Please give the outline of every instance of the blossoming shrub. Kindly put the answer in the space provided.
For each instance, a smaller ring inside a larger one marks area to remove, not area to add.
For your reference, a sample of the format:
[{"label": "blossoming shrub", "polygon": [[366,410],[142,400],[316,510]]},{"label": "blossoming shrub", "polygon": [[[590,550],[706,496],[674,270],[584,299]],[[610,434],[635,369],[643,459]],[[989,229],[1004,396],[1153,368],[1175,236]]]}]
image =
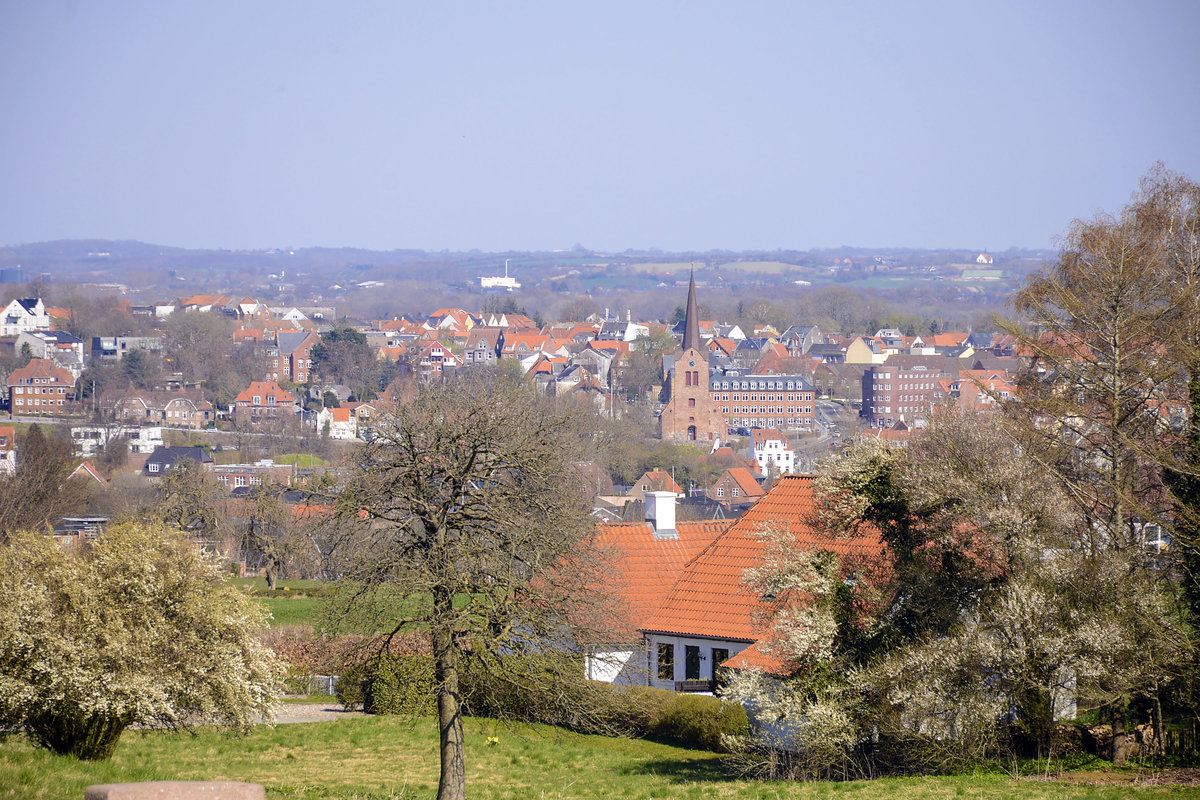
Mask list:
[{"label": "blossoming shrub", "polygon": [[124,729],[134,723],[173,728],[205,723],[223,724],[238,732],[247,732],[255,717],[271,715],[281,670],[273,654],[254,639],[254,631],[262,626],[267,612],[225,582],[215,566],[175,533],[149,525],[115,525],[91,547],[65,549],[48,536],[30,532],[15,533],[0,548],[0,726],[24,730],[35,742],[56,752],[94,761],[111,757]]}]

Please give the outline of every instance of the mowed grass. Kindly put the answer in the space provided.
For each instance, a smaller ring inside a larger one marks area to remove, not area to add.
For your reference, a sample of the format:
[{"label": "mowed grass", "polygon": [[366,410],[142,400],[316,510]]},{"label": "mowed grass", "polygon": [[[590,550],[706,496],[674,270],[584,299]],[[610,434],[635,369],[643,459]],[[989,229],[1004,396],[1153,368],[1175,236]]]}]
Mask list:
[{"label": "mowed grass", "polygon": [[[435,722],[431,719],[356,718],[332,722],[258,727],[249,737],[236,739],[208,729],[198,733],[126,732],[111,763],[90,763],[50,755],[13,735],[0,742],[0,799],[31,798],[38,800],[79,800],[89,784],[161,780],[238,780],[264,784],[270,798],[433,798],[436,792],[438,765]],[[853,798],[857,800],[928,800],[947,798],[1013,798],[1033,800],[1197,797],[1197,790],[1187,787],[1092,786],[1066,782],[1014,780],[1002,774],[826,783],[761,782],[734,778],[724,773],[718,755],[653,742],[578,735],[543,726],[508,726],[489,720],[467,720],[468,796],[481,800],[508,798],[623,798],[755,800]],[[491,735],[500,743],[488,745]]]}]

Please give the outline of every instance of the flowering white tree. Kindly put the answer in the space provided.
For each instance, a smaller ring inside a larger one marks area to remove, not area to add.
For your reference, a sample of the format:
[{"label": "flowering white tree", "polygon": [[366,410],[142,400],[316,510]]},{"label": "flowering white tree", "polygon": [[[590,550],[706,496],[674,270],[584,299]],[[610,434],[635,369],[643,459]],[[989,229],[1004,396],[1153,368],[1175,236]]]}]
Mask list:
[{"label": "flowering white tree", "polygon": [[66,549],[44,534],[17,532],[0,549],[0,694],[0,725],[23,730],[37,743],[59,753],[91,760],[110,758],[125,727],[135,723],[172,728],[214,722],[244,733],[257,715],[270,715],[282,670],[271,652],[256,641],[252,633],[263,624],[266,611],[223,581],[217,567],[171,531],[131,523],[113,527],[91,547]]}]

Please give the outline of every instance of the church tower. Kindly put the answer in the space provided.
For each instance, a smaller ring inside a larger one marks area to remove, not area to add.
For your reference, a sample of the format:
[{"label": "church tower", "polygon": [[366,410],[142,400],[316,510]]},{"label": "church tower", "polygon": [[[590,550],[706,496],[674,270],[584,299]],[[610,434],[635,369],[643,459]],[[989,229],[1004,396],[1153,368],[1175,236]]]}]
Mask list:
[{"label": "church tower", "polygon": [[664,387],[667,400],[660,417],[660,437],[664,440],[678,442],[710,442],[724,436],[724,418],[712,400],[709,388],[710,379],[706,349],[699,336],[699,324],[693,271],[690,280],[685,316],[682,350],[677,356]]}]

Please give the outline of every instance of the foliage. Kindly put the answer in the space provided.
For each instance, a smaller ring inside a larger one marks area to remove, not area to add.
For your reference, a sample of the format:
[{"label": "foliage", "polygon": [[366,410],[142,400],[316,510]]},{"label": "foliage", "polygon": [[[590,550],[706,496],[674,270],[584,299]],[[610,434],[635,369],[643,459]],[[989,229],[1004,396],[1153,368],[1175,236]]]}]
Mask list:
[{"label": "foliage", "polygon": [[738,741],[749,734],[749,726],[747,716],[743,706],[711,696],[675,693],[664,705],[660,717],[651,728],[651,734],[657,738],[675,741],[685,746],[721,752],[727,750],[731,741]]},{"label": "foliage", "polygon": [[215,537],[227,520],[220,510],[220,503],[224,496],[222,489],[205,471],[200,464],[190,459],[181,459],[163,473],[155,486],[153,516],[173,528],[196,536]]},{"label": "foliage", "polygon": [[372,664],[363,685],[362,708],[369,713],[387,715],[426,716],[436,712],[436,698],[433,655],[416,655],[394,656],[389,655],[380,658]]},{"label": "foliage", "polygon": [[371,400],[392,376],[384,363],[379,360],[362,332],[346,325],[324,333],[320,342],[313,346],[310,352],[314,369],[325,382],[344,385],[350,388],[355,400]]},{"label": "foliage", "polygon": [[75,466],[72,446],[69,440],[46,435],[38,424],[33,424],[18,441],[18,458],[16,470],[11,474],[0,473],[0,544],[9,535],[22,528],[44,531],[62,517],[82,510],[90,493],[85,481],[69,478]]},{"label": "foliage", "polygon": [[[423,385],[414,399],[376,420],[377,436],[357,452],[357,471],[337,498],[340,517],[361,530],[361,557],[346,572],[354,588],[346,593],[347,611],[356,613],[360,626],[396,635],[415,623],[427,627],[432,635],[443,766],[439,797],[462,797],[465,781],[462,741],[462,670],[467,659],[527,685],[545,677],[541,672],[525,676],[512,670],[533,662],[511,658],[530,651],[577,650],[577,628],[586,620],[598,619],[603,608],[591,587],[601,585],[588,539],[592,528],[573,462],[584,454],[591,418],[576,404],[555,405],[523,385],[485,374]],[[407,598],[428,599],[418,605],[404,603]]]},{"label": "foliage", "polygon": [[255,715],[270,713],[279,672],[275,659],[250,634],[263,623],[262,610],[225,585],[215,566],[165,529],[136,525],[113,526],[93,547],[77,551],[63,548],[47,536],[25,532],[14,534],[0,553],[0,644],[0,722],[24,731],[37,743],[58,753],[86,759],[110,758],[123,730],[134,723],[172,728],[217,721],[236,731],[247,732]]}]

